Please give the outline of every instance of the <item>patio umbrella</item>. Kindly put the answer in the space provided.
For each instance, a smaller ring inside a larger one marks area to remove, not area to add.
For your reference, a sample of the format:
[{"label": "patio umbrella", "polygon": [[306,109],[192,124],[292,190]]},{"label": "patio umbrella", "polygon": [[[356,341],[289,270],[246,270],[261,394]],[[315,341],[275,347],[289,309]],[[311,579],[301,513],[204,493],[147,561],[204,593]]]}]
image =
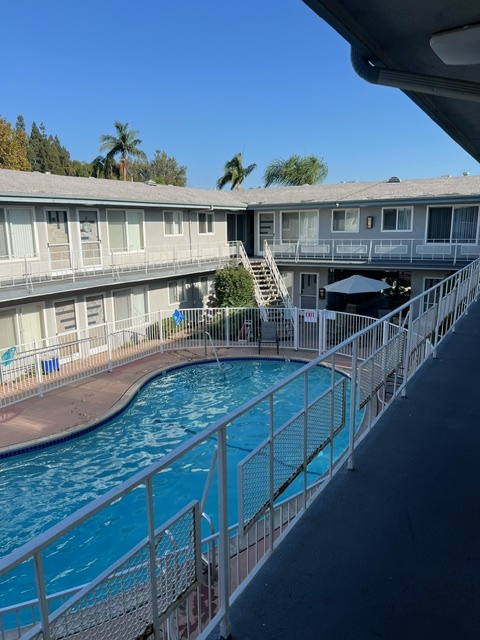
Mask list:
[{"label": "patio umbrella", "polygon": [[333,292],[347,294],[352,294],[372,292],[378,292],[391,287],[383,281],[365,277],[360,275],[353,275],[343,280],[327,285],[324,287],[327,292]]}]

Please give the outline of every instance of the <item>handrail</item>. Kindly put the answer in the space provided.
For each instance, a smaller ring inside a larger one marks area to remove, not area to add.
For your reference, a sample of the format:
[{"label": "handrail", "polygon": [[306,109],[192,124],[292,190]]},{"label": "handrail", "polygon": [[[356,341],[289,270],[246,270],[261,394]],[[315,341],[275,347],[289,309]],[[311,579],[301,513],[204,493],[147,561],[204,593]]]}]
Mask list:
[{"label": "handrail", "polygon": [[[260,405],[271,408],[264,418],[265,425],[273,424],[274,399],[277,393],[294,381],[301,379],[307,384],[308,374],[313,368],[327,360],[331,361],[348,346],[352,354],[352,381],[358,380],[358,384],[350,393],[350,415],[354,413],[355,396],[362,402],[371,395],[370,410],[365,412],[365,428],[357,437],[350,427],[348,456],[351,465],[356,445],[370,430],[384,410],[388,410],[391,403],[376,405],[377,389],[385,385],[389,375],[401,369],[404,379],[399,389],[403,393],[418,369],[432,354],[448,333],[454,330],[456,323],[478,297],[480,289],[480,259],[375,322],[359,331],[235,410],[230,412],[165,455],[161,459],[74,513],[0,560],[0,575],[4,575],[26,560],[33,558],[38,569],[37,578],[43,581],[41,551],[95,514],[142,484],[148,491],[154,477],[211,437],[218,440],[218,484],[220,491],[225,493],[228,481],[225,474],[227,442],[227,427],[241,416]],[[231,540],[226,523],[227,500],[224,494],[218,501],[221,520],[219,531],[220,551],[218,557],[221,600],[219,605],[220,621],[229,626],[228,614],[229,600],[228,587],[230,560],[229,547]],[[400,317],[398,325],[389,325],[392,331],[397,328],[397,334],[389,336],[384,326],[398,313]],[[409,325],[414,331],[402,329],[402,319],[409,310],[411,314]],[[329,469],[330,478],[339,467],[331,461]],[[304,411],[308,412],[308,393],[304,393]],[[44,618],[43,623],[48,637],[48,619]],[[424,347],[427,341],[433,342],[431,348]],[[359,350],[365,351],[360,359]],[[429,300],[435,300],[428,308]],[[307,418],[304,425],[308,428]]]},{"label": "handrail", "polygon": [[264,240],[264,258],[270,270],[273,277],[278,290],[280,292],[285,308],[293,308],[293,303],[287,288],[283,279],[279,271],[276,263],[267,241],[268,240]]},{"label": "handrail", "polygon": [[265,302],[259,285],[255,276],[255,274],[252,266],[244,247],[243,243],[240,242],[238,246],[241,262],[244,268],[249,272],[253,279],[254,287],[254,293],[257,306],[261,308],[265,306]]}]

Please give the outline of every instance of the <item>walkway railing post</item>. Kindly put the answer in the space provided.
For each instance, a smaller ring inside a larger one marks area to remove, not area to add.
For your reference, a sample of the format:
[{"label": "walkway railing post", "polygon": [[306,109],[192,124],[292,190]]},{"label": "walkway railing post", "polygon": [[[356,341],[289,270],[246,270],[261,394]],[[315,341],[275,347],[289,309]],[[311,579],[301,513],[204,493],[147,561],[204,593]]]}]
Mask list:
[{"label": "walkway railing post", "polygon": [[149,545],[150,567],[150,582],[153,631],[155,640],[160,640],[160,633],[158,609],[157,576],[157,562],[155,548],[155,532],[154,517],[153,494],[153,482],[150,476],[146,481],[147,515]]},{"label": "walkway railing post", "polygon": [[358,358],[359,339],[357,337],[353,342],[352,364],[352,368],[350,390],[349,433],[349,455],[347,465],[349,470],[355,469],[354,462],[355,436],[356,402],[357,404],[357,380]]},{"label": "walkway railing post", "polygon": [[50,627],[48,617],[48,605],[47,601],[42,556],[42,551],[37,551],[33,556],[35,572],[35,576],[40,617],[42,628],[42,636],[43,640],[51,640]]},{"label": "walkway railing post", "polygon": [[228,639],[231,633],[230,611],[229,588],[230,563],[229,554],[228,511],[228,500],[227,451],[226,424],[218,432],[218,497],[219,519],[219,606],[221,615],[220,630],[221,638]]}]

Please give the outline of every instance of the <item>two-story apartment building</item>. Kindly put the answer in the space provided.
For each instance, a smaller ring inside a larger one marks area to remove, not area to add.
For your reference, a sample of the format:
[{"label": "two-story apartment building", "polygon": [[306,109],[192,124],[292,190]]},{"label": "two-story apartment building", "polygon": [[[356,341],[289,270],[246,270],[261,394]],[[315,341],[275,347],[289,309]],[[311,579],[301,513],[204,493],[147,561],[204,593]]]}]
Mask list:
[{"label": "two-story apartment building", "polygon": [[348,183],[269,189],[218,191],[0,170],[0,349],[112,322],[118,323],[159,309],[201,307],[209,302],[215,270],[232,259],[242,261],[241,243],[250,257],[262,258],[266,241],[283,276],[294,304],[302,308],[324,308],[329,301],[323,290],[325,285],[356,272],[375,277],[400,277],[411,285],[412,295],[420,292],[480,255],[479,226],[480,176],[468,176],[402,181],[395,178],[371,183]]}]

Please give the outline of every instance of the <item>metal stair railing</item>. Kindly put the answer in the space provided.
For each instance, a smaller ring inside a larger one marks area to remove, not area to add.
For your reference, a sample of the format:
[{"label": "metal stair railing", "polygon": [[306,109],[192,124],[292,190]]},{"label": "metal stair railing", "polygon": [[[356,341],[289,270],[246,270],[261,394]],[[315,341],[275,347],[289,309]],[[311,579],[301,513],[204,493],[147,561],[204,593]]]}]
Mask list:
[{"label": "metal stair railing", "polygon": [[274,257],[266,239],[264,242],[264,259],[269,268],[276,286],[281,296],[285,308],[293,308],[293,303],[289,294],[288,290],[276,264]]},{"label": "metal stair railing", "polygon": [[254,289],[255,299],[258,307],[261,309],[265,307],[266,303],[262,292],[251,263],[246,253],[243,243],[239,241],[238,246],[240,259],[243,266],[252,276],[254,283]]}]

